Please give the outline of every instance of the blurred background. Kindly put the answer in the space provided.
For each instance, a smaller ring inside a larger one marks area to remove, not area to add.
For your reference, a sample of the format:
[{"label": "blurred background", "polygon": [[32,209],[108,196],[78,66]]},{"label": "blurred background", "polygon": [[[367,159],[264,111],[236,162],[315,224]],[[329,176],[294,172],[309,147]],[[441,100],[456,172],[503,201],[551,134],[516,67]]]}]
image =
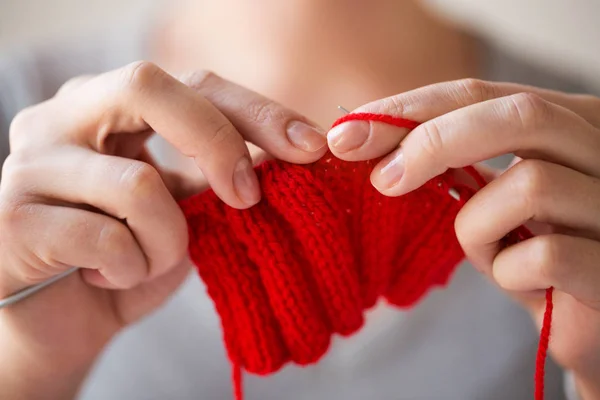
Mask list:
[{"label": "blurred background", "polygon": [[[529,0],[525,2],[518,0],[423,0],[444,15],[458,21],[500,44],[517,55],[556,71],[577,75],[600,89],[600,0]],[[141,12],[160,0],[0,0],[0,52],[9,46],[19,46],[25,43],[49,39],[53,37],[67,37],[97,30],[120,23],[133,14]]]}]

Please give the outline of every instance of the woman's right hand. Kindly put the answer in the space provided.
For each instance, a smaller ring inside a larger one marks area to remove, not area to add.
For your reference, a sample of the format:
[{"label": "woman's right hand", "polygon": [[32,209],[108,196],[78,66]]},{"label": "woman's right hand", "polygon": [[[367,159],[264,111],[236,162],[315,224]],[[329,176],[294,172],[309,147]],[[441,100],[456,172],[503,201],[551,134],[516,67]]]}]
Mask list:
[{"label": "woman's right hand", "polygon": [[[273,157],[297,163],[314,162],[326,152],[325,135],[305,118],[253,92],[206,72],[192,74],[180,82],[149,62],[138,62],[102,75],[76,79],[66,84],[54,98],[23,111],[13,121],[10,132],[11,154],[4,165],[0,190],[0,299],[76,266],[82,270],[32,296],[0,311],[0,351],[3,361],[0,371],[0,387],[9,398],[66,398],[73,395],[78,386],[65,384],[70,379],[78,381],[107,342],[121,329],[159,306],[183,281],[188,271],[186,221],[176,202],[186,183],[159,169],[149,155],[144,142],[155,131],[186,156],[192,158],[218,196],[232,207],[247,208],[259,201],[260,191],[246,142],[252,142]],[[36,376],[45,383],[45,388],[34,384]],[[59,373],[57,380],[48,378]]]}]

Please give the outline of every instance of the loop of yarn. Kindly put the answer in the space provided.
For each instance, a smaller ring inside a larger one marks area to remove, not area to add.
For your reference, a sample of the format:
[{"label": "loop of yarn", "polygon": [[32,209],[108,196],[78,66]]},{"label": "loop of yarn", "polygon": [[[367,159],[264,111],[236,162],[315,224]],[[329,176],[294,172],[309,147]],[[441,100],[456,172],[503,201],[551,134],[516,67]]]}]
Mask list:
[{"label": "loop of yarn", "polygon": [[[237,400],[242,400],[242,370],[259,375],[273,374],[288,362],[303,365],[315,363],[327,352],[333,334],[351,335],[362,327],[364,312],[382,298],[392,305],[404,308],[412,307],[433,287],[446,285],[464,255],[454,233],[454,220],[461,207],[478,190],[455,180],[456,171],[451,170],[431,180],[419,189],[400,197],[386,197],[377,192],[370,183],[370,173],[377,161],[345,162],[329,153],[315,163],[301,166],[275,160],[265,162],[256,168],[263,193],[261,202],[248,210],[236,210],[222,203],[212,190],[199,194],[180,202],[188,222],[190,237],[190,254],[221,319],[224,342],[233,367],[234,395]],[[552,293],[549,288],[535,375],[536,400],[543,400],[544,367],[550,332]],[[411,129],[418,127],[417,122],[387,115],[356,113],[340,118],[333,126],[352,120],[364,120]],[[531,237],[527,229],[520,227],[505,237],[506,246]],[[472,166],[464,169],[481,188],[487,182]],[[451,188],[459,194],[458,202],[447,193]]]}]

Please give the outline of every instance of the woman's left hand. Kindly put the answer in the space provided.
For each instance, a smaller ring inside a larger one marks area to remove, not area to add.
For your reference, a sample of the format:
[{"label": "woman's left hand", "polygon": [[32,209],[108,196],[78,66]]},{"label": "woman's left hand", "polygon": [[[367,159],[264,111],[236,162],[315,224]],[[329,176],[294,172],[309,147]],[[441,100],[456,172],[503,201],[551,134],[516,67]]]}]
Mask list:
[{"label": "woman's left hand", "polygon": [[[384,195],[399,196],[417,188],[448,169],[468,166],[500,155],[513,153],[522,159],[499,176],[467,202],[459,214],[455,225],[457,236],[467,256],[474,265],[527,307],[540,325],[544,310],[544,288],[555,287],[555,320],[550,347],[554,359],[566,369],[574,371],[583,399],[600,399],[600,98],[584,95],[572,95],[513,84],[484,82],[470,79],[432,85],[371,103],[353,111],[393,115],[424,123],[412,131],[376,122],[354,121],[344,123],[328,132],[329,147],[336,156],[351,161],[371,159],[386,155],[376,166],[371,177],[373,185]],[[505,249],[500,248],[500,241],[508,232],[529,221],[545,228],[542,234]]]}]

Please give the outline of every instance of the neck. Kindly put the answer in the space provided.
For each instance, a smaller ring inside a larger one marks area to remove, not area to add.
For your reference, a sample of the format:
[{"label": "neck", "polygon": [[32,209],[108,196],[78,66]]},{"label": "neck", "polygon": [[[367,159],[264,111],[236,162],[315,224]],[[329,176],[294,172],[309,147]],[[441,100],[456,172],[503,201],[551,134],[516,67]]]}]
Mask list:
[{"label": "neck", "polygon": [[477,75],[474,42],[470,37],[437,19],[415,2],[408,0],[376,0],[369,2],[341,0],[262,0],[250,2],[235,0],[181,0],[159,30],[161,39],[156,48],[158,61],[174,74],[185,70],[210,69],[231,80],[254,89],[291,107],[326,125],[339,115],[334,107],[339,104],[352,108],[371,100],[435,82]]}]

